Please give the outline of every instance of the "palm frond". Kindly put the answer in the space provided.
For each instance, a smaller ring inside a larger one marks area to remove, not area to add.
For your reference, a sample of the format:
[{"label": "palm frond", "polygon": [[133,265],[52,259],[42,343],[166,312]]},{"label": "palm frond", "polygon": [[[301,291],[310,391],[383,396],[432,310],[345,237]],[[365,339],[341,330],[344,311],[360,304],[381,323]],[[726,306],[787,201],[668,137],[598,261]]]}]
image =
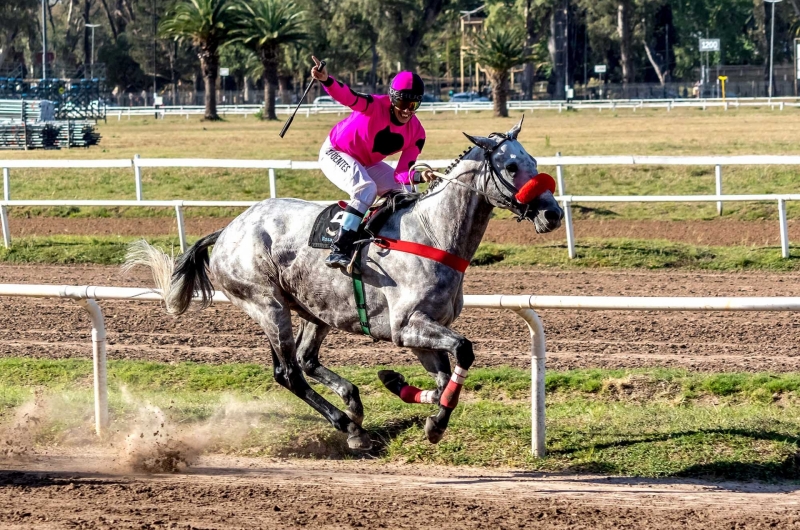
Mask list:
[{"label": "palm frond", "polygon": [[309,38],[303,22],[305,13],[293,0],[252,0],[238,4],[236,11],[236,21],[231,35],[232,41],[238,42],[255,51],[266,49],[274,49],[286,44],[296,43]]},{"label": "palm frond", "polygon": [[531,59],[525,52],[525,39],[524,32],[519,28],[498,27],[489,29],[477,40],[473,54],[477,61],[484,67],[497,72],[505,72],[518,65],[526,62]]}]

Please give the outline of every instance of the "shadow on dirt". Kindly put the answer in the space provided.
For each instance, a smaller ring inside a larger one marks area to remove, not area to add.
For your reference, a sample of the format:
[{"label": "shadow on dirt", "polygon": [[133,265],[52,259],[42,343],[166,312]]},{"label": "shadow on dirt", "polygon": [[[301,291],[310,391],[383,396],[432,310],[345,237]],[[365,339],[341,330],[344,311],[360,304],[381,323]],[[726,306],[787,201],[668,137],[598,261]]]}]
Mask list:
[{"label": "shadow on dirt", "polygon": [[[733,480],[742,481],[755,480],[764,481],[789,480],[800,480],[800,451],[796,451],[780,461],[758,463],[737,461],[733,459],[692,465],[669,475],[675,477],[714,480]],[[733,429],[708,429],[700,430],[666,433],[594,445],[590,447],[577,446],[562,450],[551,450],[550,455],[571,455],[584,450],[601,451],[607,449],[618,449],[644,444],[678,440],[686,437],[709,436],[723,436],[763,441],[780,442],[800,447],[800,438],[774,431]],[[570,466],[571,472],[613,475],[625,474],[624,470],[611,463],[585,462]]]},{"label": "shadow on dirt", "polygon": [[426,420],[426,415],[418,415],[418,416],[388,421],[380,426],[367,429],[374,446],[367,454],[373,457],[385,455],[388,447],[394,439],[410,428],[416,427],[423,428]]},{"label": "shadow on dirt", "polygon": [[4,470],[0,469],[0,488],[11,487],[36,488],[58,486],[64,486],[74,488],[80,486],[85,486],[108,485],[117,482],[120,477],[100,473],[44,472],[28,472]]}]

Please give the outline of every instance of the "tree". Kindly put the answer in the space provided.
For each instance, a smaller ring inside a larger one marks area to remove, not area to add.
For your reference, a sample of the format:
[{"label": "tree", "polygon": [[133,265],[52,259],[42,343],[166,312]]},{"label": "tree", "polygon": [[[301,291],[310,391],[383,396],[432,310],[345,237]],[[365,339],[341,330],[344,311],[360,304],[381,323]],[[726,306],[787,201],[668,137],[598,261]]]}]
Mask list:
[{"label": "tree", "polygon": [[494,26],[485,31],[481,39],[476,39],[474,54],[478,63],[487,69],[492,85],[494,115],[500,117],[508,117],[507,103],[509,72],[512,68],[525,62],[529,59],[525,52],[525,38],[524,33],[519,27],[498,27]]},{"label": "tree", "polygon": [[35,24],[38,3],[34,0],[3,0],[0,4],[0,68],[11,53],[12,44],[18,36],[26,29]]},{"label": "tree", "polygon": [[279,68],[282,58],[283,49],[286,45],[299,42],[307,38],[303,25],[304,13],[293,0],[253,0],[237,5],[235,28],[232,33],[232,42],[238,42],[250,49],[259,57],[264,69],[266,119],[277,120],[275,109],[275,98],[279,81]]},{"label": "tree", "polygon": [[216,83],[219,67],[219,48],[227,41],[234,22],[234,4],[232,0],[178,0],[174,7],[168,11],[159,28],[162,36],[171,37],[179,41],[190,41],[196,49],[205,83],[205,108],[204,119],[209,120],[219,120],[216,108]]},{"label": "tree", "polygon": [[376,24],[381,30],[380,34],[383,48],[391,53],[393,57],[400,61],[404,70],[414,70],[417,65],[420,49],[427,33],[435,28],[440,15],[449,5],[455,3],[453,0],[371,0],[375,4]]}]

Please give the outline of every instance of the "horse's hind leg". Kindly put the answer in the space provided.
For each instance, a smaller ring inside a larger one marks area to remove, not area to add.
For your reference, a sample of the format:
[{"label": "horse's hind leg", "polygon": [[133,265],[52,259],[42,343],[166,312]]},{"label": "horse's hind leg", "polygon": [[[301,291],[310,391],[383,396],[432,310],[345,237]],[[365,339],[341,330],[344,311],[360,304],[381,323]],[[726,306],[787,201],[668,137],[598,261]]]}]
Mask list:
[{"label": "horse's hind leg", "polygon": [[289,307],[279,289],[273,286],[269,294],[246,300],[239,298],[237,302],[264,330],[273,352],[274,370],[275,380],[320,413],[324,417],[338,430],[348,434],[348,444],[352,449],[368,450],[372,445],[366,432],[339,409],[325,399],[309,386],[297,362],[295,341],[292,335],[292,325]]},{"label": "horse's hind leg", "polygon": [[435,415],[428,418],[425,429],[429,442],[436,443],[441,439],[448,424],[453,410],[457,404],[459,395],[466,375],[474,360],[473,348],[471,342],[461,335],[433,320],[427,314],[417,311],[410,316],[406,325],[400,332],[400,345],[407,347],[419,349],[444,351],[452,355],[456,361],[456,366],[452,377],[439,397],[439,412]]},{"label": "horse's hind leg", "polygon": [[426,370],[436,382],[437,390],[423,391],[407,384],[404,377],[399,373],[392,370],[382,370],[378,372],[379,378],[387,389],[408,403],[438,403],[441,395],[451,377],[451,367],[447,352],[415,348],[411,349]]},{"label": "horse's hind leg", "polygon": [[362,425],[364,411],[358,388],[346,379],[322,365],[319,361],[319,348],[331,328],[327,325],[303,319],[296,337],[297,359],[306,376],[311,378],[326,386],[342,398],[347,408],[345,412],[349,418],[357,424]]}]

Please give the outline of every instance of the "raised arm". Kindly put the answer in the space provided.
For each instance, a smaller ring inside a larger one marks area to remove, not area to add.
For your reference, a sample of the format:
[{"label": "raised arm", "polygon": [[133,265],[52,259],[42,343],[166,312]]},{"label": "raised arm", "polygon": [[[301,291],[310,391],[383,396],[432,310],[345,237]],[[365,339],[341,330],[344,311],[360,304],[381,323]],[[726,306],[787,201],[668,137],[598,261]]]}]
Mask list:
[{"label": "raised arm", "polygon": [[315,64],[311,71],[312,77],[320,81],[326,91],[335,101],[352,109],[352,110],[368,114],[371,110],[373,99],[371,95],[356,92],[343,83],[335,79],[328,74],[324,65],[320,69],[321,63],[316,57],[312,56]]}]

